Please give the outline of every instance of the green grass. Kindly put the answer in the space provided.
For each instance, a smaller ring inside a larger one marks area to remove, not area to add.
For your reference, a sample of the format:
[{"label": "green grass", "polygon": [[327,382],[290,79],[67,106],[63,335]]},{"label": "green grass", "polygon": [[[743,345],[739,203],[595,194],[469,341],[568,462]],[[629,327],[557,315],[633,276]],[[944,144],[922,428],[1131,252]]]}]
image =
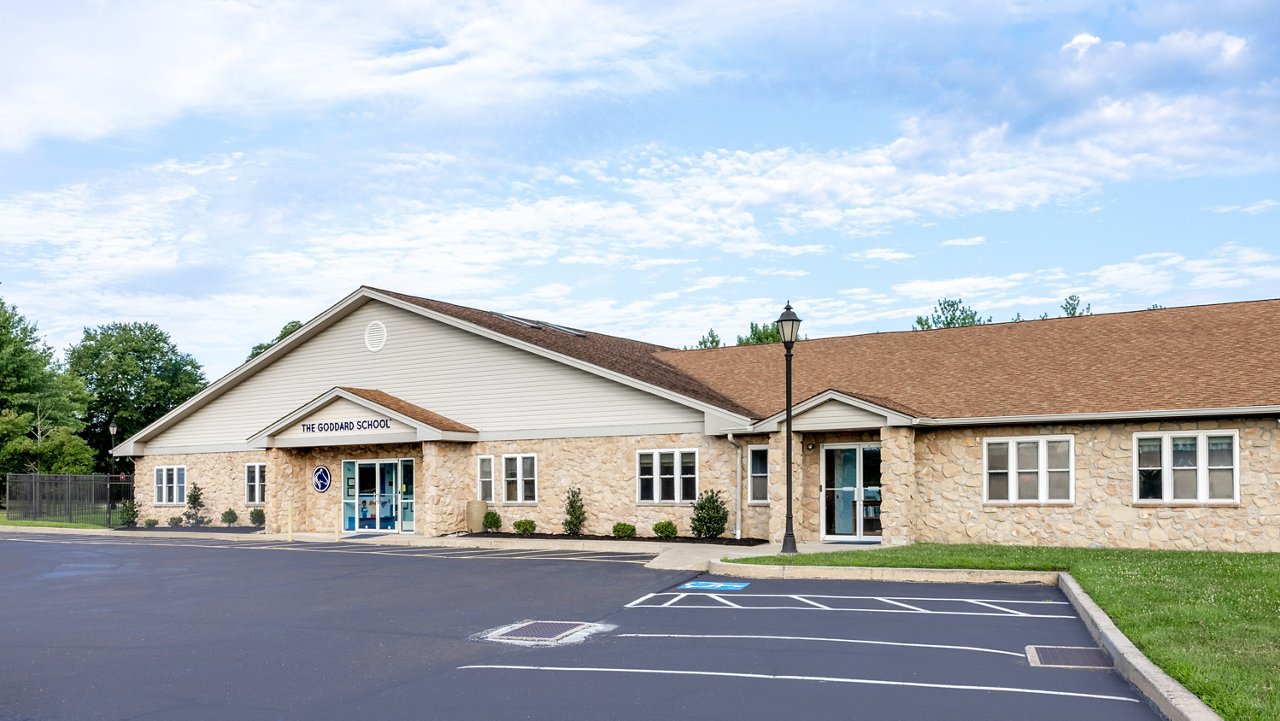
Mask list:
[{"label": "green grass", "polygon": [[74,523],[39,520],[12,520],[6,519],[0,516],[0,526],[16,526],[39,527],[64,528],[99,529],[106,528],[100,524],[82,523]]},{"label": "green grass", "polygon": [[1280,720],[1280,554],[921,544],[887,549],[733,559],[741,563],[773,565],[853,566],[1069,571],[1119,628],[1154,662],[1216,710],[1225,720]]}]

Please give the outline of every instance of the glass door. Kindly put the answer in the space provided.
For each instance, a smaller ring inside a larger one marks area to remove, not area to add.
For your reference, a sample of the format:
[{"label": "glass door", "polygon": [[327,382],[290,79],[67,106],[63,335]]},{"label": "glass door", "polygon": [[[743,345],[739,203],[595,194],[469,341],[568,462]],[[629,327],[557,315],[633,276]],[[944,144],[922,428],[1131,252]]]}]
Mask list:
[{"label": "glass door", "polygon": [[880,449],[878,445],[868,444],[823,446],[822,465],[822,537],[828,539],[851,539],[877,538],[881,536],[880,508],[881,500]]},{"label": "glass door", "polygon": [[343,529],[349,532],[370,531],[396,531],[400,525],[400,520],[404,511],[401,498],[402,463],[408,467],[409,509],[409,531],[412,531],[412,461],[344,461],[343,466]]},{"label": "glass door", "polygon": [[405,533],[413,533],[415,529],[414,478],[413,460],[406,459],[400,461],[400,475],[399,479],[400,485],[399,495],[400,515],[400,532]]}]

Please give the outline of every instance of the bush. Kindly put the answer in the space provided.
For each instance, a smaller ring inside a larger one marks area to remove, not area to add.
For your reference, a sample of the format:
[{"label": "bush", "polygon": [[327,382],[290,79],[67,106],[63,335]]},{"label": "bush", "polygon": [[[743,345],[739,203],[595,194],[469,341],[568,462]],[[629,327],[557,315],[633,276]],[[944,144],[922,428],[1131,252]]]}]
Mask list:
[{"label": "bush", "polygon": [[202,514],[205,505],[202,499],[202,491],[198,485],[192,484],[187,493],[187,509],[183,515],[187,523],[192,526],[203,526],[208,524],[210,520]]},{"label": "bush", "polygon": [[657,523],[651,528],[657,537],[665,539],[675,538],[677,535],[677,527],[671,520],[665,520]]},{"label": "bush", "polygon": [[536,522],[531,519],[522,519],[514,522],[513,525],[515,532],[521,535],[530,535],[536,531]]},{"label": "bush", "polygon": [[139,513],[133,500],[129,499],[121,502],[119,506],[119,518],[120,522],[123,526],[132,527],[137,525]]},{"label": "bush", "polygon": [[619,538],[634,538],[636,534],[636,529],[635,525],[627,523],[620,522],[614,524],[612,531],[613,536]]},{"label": "bush", "polygon": [[144,526],[147,528],[153,528],[157,527],[159,523],[158,519],[153,518],[149,518],[144,521]]},{"label": "bush", "polygon": [[264,509],[260,508],[255,508],[250,511],[249,518],[251,525],[261,527],[265,525],[266,518]]},{"label": "bush", "polygon": [[716,538],[725,532],[728,518],[728,509],[717,489],[703,492],[693,504],[693,514],[691,522],[691,531],[695,538],[704,539]]},{"label": "bush", "polygon": [[221,514],[221,520],[226,526],[230,527],[238,521],[239,517],[237,513],[234,509],[228,509]]},{"label": "bush", "polygon": [[170,527],[179,527],[183,524],[183,520],[184,520],[182,516],[170,516],[167,522]]},{"label": "bush", "polygon": [[483,529],[487,532],[491,532],[499,530],[502,525],[502,520],[500,515],[495,511],[490,510],[485,513],[482,522]]},{"label": "bush", "polygon": [[572,536],[580,535],[586,519],[586,514],[579,488],[573,487],[567,491],[565,506],[565,518],[562,525],[565,533]]}]

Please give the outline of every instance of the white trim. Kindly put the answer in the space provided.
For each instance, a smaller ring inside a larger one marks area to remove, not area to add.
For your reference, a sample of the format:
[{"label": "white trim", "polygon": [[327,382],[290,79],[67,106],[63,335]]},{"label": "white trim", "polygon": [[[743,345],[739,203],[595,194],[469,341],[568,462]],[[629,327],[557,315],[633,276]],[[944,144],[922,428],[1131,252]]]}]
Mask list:
[{"label": "white trim", "polygon": [[[477,456],[476,473],[476,499],[482,501],[489,503],[494,503],[496,496],[494,485],[495,467],[495,459],[494,455],[488,454]],[[484,460],[489,460],[489,476],[488,480],[490,485],[489,493],[489,497],[485,499],[482,489],[483,476],[481,470],[481,465]]]},{"label": "white trim", "polygon": [[[505,454],[501,456],[503,465],[501,478],[502,482],[502,505],[509,506],[532,506],[538,504],[538,479],[540,472],[536,453],[524,453],[522,454]],[[507,499],[507,477],[506,468],[508,459],[516,459],[516,500]],[[534,471],[532,479],[526,479],[524,475],[524,466],[523,459],[532,457],[534,464]],[[532,480],[533,484],[534,496],[533,500],[524,500],[526,480]],[[495,499],[497,494],[495,489]]]},{"label": "white trim", "polygon": [[[747,478],[748,482],[747,505],[751,506],[766,507],[770,505],[769,496],[770,476],[768,458],[769,444],[754,444],[747,446]],[[753,483],[755,475],[752,471],[752,452],[764,450],[766,454],[765,467],[765,496],[763,500],[757,500],[753,498]]]},{"label": "white trim", "polygon": [[[476,439],[477,434],[473,432],[445,431],[396,411],[364,397],[335,386],[277,420],[248,438],[246,443],[260,447],[312,447],[322,445],[346,445],[448,440],[455,441],[471,441]],[[340,399],[345,400],[373,412],[383,414],[411,428],[409,432],[381,433],[355,435],[276,438],[279,434],[314,413]]]},{"label": "white trim", "polygon": [[[1070,506],[1075,504],[1074,490],[1076,479],[1075,466],[1076,462],[1074,436],[1067,434],[1048,435],[996,436],[982,438],[982,503],[987,506]],[[1064,470],[1048,468],[1047,444],[1054,441],[1068,441],[1069,478],[1068,499],[1048,499],[1048,472]],[[1018,473],[1016,453],[1017,443],[1037,442],[1037,481],[1038,487],[1036,499],[1015,499]],[[1008,450],[1008,467],[1004,471],[1007,475],[1007,497],[1003,499],[990,499],[988,446],[993,443],[1005,443]]]},{"label": "white trim", "polygon": [[1191,417],[1218,417],[1264,415],[1280,415],[1280,405],[1238,407],[1174,409],[1105,412],[976,417],[932,418],[918,418],[913,421],[913,425],[928,426],[940,426],[1069,423],[1087,421],[1116,421],[1142,419],[1165,419],[1174,420]]},{"label": "white trim", "polygon": [[[153,481],[153,501],[152,505],[168,507],[186,507],[188,485],[187,468],[185,464],[156,465],[152,471]],[[161,489],[172,487],[174,500],[170,501],[161,500]],[[172,471],[172,479],[169,478],[169,471]]]},{"label": "white trim", "polygon": [[[793,405],[792,410],[793,418],[830,401],[846,404],[858,409],[883,416],[885,421],[881,424],[852,430],[863,430],[885,426],[909,426],[920,420],[847,394],[831,390],[827,390]],[[775,414],[760,420],[745,428],[733,430],[743,433],[769,433],[776,432],[785,419],[785,409]]]},{"label": "white trim", "polygon": [[[678,506],[693,502],[697,499],[700,488],[700,454],[698,448],[653,448],[635,450],[635,501],[638,506]],[[675,499],[663,501],[661,491],[660,454],[673,453],[674,493]],[[644,500],[640,499],[640,456],[644,454],[653,454],[653,500]],[[685,498],[683,494],[682,455],[686,453],[692,453],[694,457],[694,492],[692,498]]]},{"label": "white trim", "polygon": [[[1172,506],[1190,506],[1205,507],[1238,505],[1240,501],[1240,450],[1239,431],[1235,429],[1218,429],[1214,430],[1193,430],[1141,431],[1132,433],[1132,489],[1131,498],[1134,505],[1151,507]],[[1232,462],[1233,492],[1231,498],[1209,499],[1208,494],[1208,438],[1227,436],[1232,438]],[[1190,499],[1173,497],[1172,454],[1172,441],[1174,437],[1196,437],[1196,449],[1197,497]],[[1140,498],[1139,460],[1138,441],[1145,438],[1161,438],[1161,465],[1162,499]]]},{"label": "white trim", "polygon": [[[847,442],[823,444],[819,447],[820,456],[819,471],[819,535],[821,541],[880,540],[883,536],[883,517],[877,517],[881,522],[881,534],[869,535],[865,534],[863,505],[865,501],[864,484],[865,465],[861,451],[870,448],[880,449],[883,458],[883,448],[879,441],[871,442]],[[826,452],[828,450],[855,449],[859,451],[857,471],[857,481],[854,508],[855,526],[853,534],[836,534],[828,533],[826,527]],[[884,496],[883,476],[880,487],[882,504]]]},{"label": "white trim", "polygon": [[[266,473],[267,464],[264,462],[247,462],[244,464],[245,470],[244,480],[245,484],[245,492],[244,497],[246,505],[256,507],[265,505]],[[259,468],[257,475],[256,484],[261,500],[250,500],[250,489],[252,486],[249,481],[249,468]]]}]

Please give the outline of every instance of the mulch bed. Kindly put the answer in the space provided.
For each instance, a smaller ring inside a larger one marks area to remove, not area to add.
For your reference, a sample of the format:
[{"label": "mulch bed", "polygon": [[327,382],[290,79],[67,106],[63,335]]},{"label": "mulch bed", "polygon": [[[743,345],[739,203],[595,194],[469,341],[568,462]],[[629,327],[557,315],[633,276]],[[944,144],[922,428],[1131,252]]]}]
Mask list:
[{"label": "mulch bed", "polygon": [[118,527],[114,530],[123,531],[151,531],[174,532],[217,533],[228,533],[251,534],[260,531],[262,527],[246,526],[208,525],[202,526],[182,526],[174,527],[163,525],[150,528],[140,525],[132,527]]},{"label": "mulch bed", "polygon": [[756,546],[768,543],[766,539],[752,538],[744,538],[740,539],[730,538],[700,539],[689,537],[678,537],[667,539],[652,537],[619,538],[614,536],[592,535],[583,535],[573,536],[562,534],[534,533],[525,535],[512,532],[479,532],[462,534],[456,537],[473,538],[504,538],[541,539],[567,541],[573,540],[608,541],[642,541],[672,543],[707,544],[734,546]]}]

